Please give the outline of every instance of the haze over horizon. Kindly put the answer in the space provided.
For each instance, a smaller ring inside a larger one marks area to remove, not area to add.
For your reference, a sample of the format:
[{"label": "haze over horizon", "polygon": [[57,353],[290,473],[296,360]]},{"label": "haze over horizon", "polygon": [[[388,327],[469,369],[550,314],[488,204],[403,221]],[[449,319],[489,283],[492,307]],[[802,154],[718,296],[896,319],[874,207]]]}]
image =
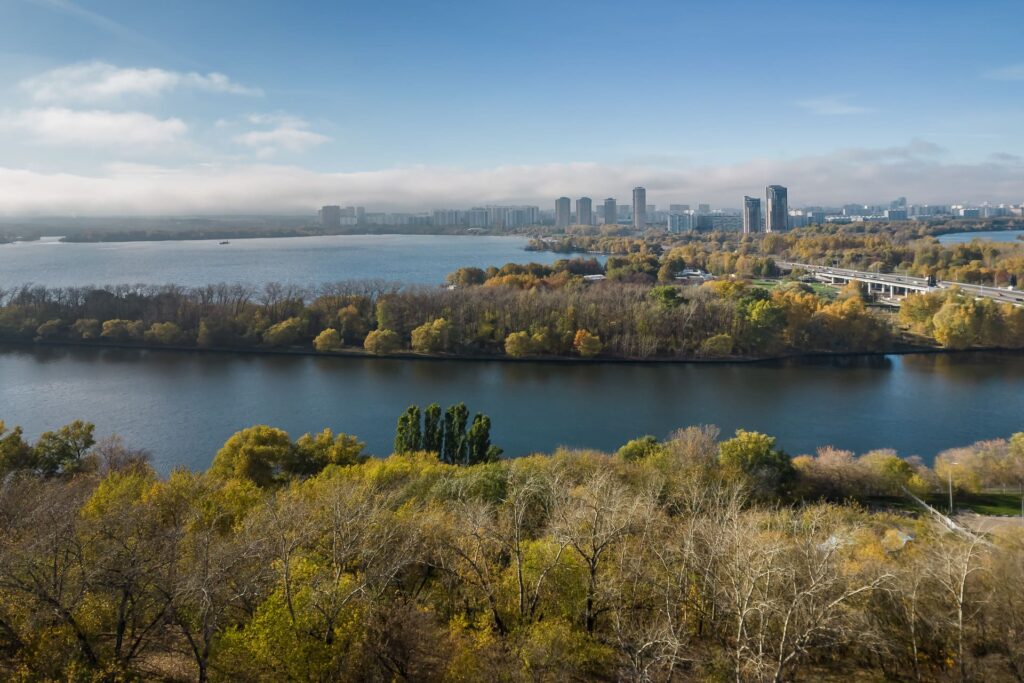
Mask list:
[{"label": "haze over horizon", "polygon": [[325,203],[362,204],[377,210],[419,210],[500,203],[550,204],[557,195],[628,198],[630,187],[644,185],[653,204],[705,202],[733,207],[771,182],[790,187],[790,205],[885,202],[901,194],[916,203],[1024,202],[1024,131],[1021,127],[1024,69],[1017,36],[1024,9],[1019,2],[984,0],[969,7],[953,2],[864,2],[840,8],[802,0],[768,12],[760,3],[575,2],[505,6],[469,2],[352,4],[304,3],[301,12],[277,2],[140,4],[122,0],[11,0],[0,8],[0,216],[306,213]]}]

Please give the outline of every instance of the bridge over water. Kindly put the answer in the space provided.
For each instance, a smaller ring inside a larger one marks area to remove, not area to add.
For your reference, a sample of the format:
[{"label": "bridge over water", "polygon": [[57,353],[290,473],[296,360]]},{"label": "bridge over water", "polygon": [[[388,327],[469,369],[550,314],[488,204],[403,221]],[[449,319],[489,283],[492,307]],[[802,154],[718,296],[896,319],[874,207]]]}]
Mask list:
[{"label": "bridge over water", "polygon": [[913,293],[934,291],[956,287],[968,294],[1001,302],[1024,306],[1024,291],[949,281],[938,281],[928,278],[922,278],[890,273],[879,273],[777,260],[776,264],[782,271],[803,270],[814,276],[819,281],[837,285],[844,285],[852,281],[866,284],[869,293],[882,295],[882,298],[897,299]]}]

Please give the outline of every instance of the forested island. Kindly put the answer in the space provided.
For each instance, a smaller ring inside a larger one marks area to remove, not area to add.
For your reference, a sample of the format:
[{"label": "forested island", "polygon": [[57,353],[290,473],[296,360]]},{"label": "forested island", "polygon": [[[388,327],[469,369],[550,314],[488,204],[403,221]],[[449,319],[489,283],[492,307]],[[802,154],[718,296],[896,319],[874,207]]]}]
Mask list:
[{"label": "forested island", "polygon": [[265,424],[239,431],[214,456],[207,472],[154,473],[145,454],[114,437],[96,442],[94,425],[76,421],[28,443],[18,428],[0,428],[0,676],[6,680],[677,681],[1018,680],[1024,673],[1024,534],[1013,518],[945,516],[923,501],[952,506],[1013,515],[1024,483],[1024,433],[940,453],[932,467],[885,450],[858,455],[828,447],[792,459],[766,434],[744,431],[722,438],[712,426],[681,429],[663,441],[641,436],[612,454],[567,449],[503,461],[489,444],[482,415],[467,429],[468,409],[412,406],[398,419],[394,455],[368,458],[358,437],[326,431],[297,438]]}]

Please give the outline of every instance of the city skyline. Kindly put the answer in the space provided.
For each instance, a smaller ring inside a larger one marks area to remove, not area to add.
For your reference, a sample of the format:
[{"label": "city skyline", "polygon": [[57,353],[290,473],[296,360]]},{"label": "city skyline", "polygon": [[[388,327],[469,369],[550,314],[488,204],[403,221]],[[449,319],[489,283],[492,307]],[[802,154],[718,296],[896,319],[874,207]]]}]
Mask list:
[{"label": "city skyline", "polygon": [[[1018,55],[1016,27],[1024,16],[1020,3],[984,0],[967,12],[953,2],[828,6],[796,0],[785,11],[757,14],[758,22],[736,24],[736,6],[644,0],[630,10],[647,21],[627,57],[600,50],[598,36],[623,35],[626,27],[610,8],[587,4],[490,6],[454,1],[427,12],[413,2],[384,7],[312,3],[299,10],[266,0],[247,2],[244,23],[233,8],[188,0],[165,6],[117,0],[13,0],[0,6],[0,94],[0,216],[289,213],[347,198],[391,210],[474,204],[546,204],[550,196],[608,196],[643,185],[652,204],[699,196],[720,206],[783,177],[807,204],[840,204],[854,190],[865,202],[885,202],[895,188],[921,202],[1019,202],[1024,200],[1024,132],[1019,128],[1024,62]],[[568,80],[602,86],[589,98],[562,99],[555,84]],[[604,106],[602,96],[617,86],[632,106]],[[937,40],[952,27],[985,41]],[[747,108],[734,99],[741,86],[746,97],[772,105]],[[680,27],[688,27],[686,50],[676,40]],[[567,34],[557,29],[567,21],[579,29]],[[758,37],[768,34],[781,38],[766,45]]]}]

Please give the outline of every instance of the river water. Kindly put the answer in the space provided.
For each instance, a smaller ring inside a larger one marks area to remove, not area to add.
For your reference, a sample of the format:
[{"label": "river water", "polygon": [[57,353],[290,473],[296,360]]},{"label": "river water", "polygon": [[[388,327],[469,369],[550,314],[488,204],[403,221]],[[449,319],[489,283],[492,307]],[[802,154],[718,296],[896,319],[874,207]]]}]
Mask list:
[{"label": "river water", "polygon": [[1000,354],[922,355],[817,359],[749,364],[594,364],[362,359],[77,348],[0,347],[0,419],[24,426],[30,437],[76,418],[95,422],[101,435],[119,432],[132,444],[150,449],[161,472],[179,465],[204,470],[219,446],[236,430],[260,422],[284,428],[294,437],[326,427],[360,436],[373,454],[389,454],[397,415],[410,404],[466,402],[471,411],[485,411],[493,420],[493,440],[513,456],[565,445],[611,449],[640,434],[664,437],[676,428],[694,424],[716,424],[727,434],[739,427],[775,434],[786,451],[797,455],[827,444],[862,452],[884,446],[931,459],[939,450],[1024,430],[1024,355]]},{"label": "river water", "polygon": [[524,252],[527,238],[504,236],[353,235],[315,237],[237,239],[224,246],[213,240],[107,243],[61,243],[55,238],[0,245],[0,289],[34,283],[51,287],[120,284],[171,284],[198,286],[222,282],[261,285],[268,282],[314,285],[345,280],[379,279],[394,282],[422,284],[441,284],[447,274],[463,266],[487,267],[526,261],[549,263],[566,256],[547,252]]},{"label": "river water", "polygon": [[962,243],[968,243],[976,239],[984,241],[1005,242],[1021,244],[1020,237],[1024,236],[1024,230],[1005,230],[1003,231],[986,231],[972,232],[950,233],[938,236],[937,240],[942,244],[948,245]]}]

